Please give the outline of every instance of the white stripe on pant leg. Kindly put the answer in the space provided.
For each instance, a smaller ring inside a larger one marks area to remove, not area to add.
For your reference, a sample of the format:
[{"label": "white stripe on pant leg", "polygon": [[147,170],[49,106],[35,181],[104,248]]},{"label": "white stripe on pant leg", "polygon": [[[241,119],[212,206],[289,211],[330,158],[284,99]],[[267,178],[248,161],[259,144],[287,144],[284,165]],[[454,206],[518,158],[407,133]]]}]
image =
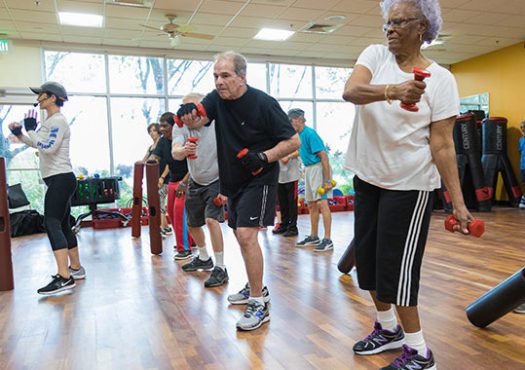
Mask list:
[{"label": "white stripe on pant leg", "polygon": [[[412,230],[415,213],[413,213],[408,232],[406,238],[405,243],[402,260],[401,262],[399,278],[398,283],[398,288],[396,304],[401,306],[402,297],[402,293],[404,285],[404,281],[406,261],[407,257],[410,237]],[[416,209],[421,197],[421,193],[419,193],[415,208]]]},{"label": "white stripe on pant leg", "polygon": [[408,279],[406,288],[407,296],[405,305],[408,306],[410,303],[410,298],[412,278],[412,271],[415,255],[418,248],[420,233],[424,218],[427,205],[428,205],[429,192],[425,192],[425,194],[423,202],[423,206],[420,213],[419,219],[417,223],[417,228],[414,240],[414,246],[411,251],[411,255],[409,257],[408,275]]},{"label": "white stripe on pant leg", "polygon": [[417,209],[415,210],[416,218],[412,228],[412,233],[410,236],[410,246],[408,250],[407,258],[405,262],[405,273],[403,283],[403,294],[401,298],[401,304],[404,306],[408,306],[410,301],[410,284],[412,271],[410,268],[411,262],[413,262],[414,254],[417,248],[417,237],[421,228],[421,224],[423,217],[425,208],[424,205],[426,202],[425,192],[420,192],[422,196],[420,197],[420,201],[417,205]]},{"label": "white stripe on pant leg", "polygon": [[264,226],[263,223],[263,219],[265,212],[267,200],[268,190],[268,185],[264,185],[263,187],[263,191],[261,209],[261,213],[259,219],[259,224],[262,228]]},{"label": "white stripe on pant leg", "polygon": [[422,221],[428,198],[428,193],[421,191],[422,197],[420,197],[420,201],[417,205],[418,208],[415,211],[416,218],[412,225],[412,233],[410,236],[410,246],[407,250],[408,252],[404,267],[403,293],[400,304],[408,307],[410,299],[410,293],[411,279],[412,271],[410,266],[413,266],[413,260],[417,246]]},{"label": "white stripe on pant leg", "polygon": [[397,305],[403,305],[403,303],[406,299],[406,291],[405,293],[406,286],[406,282],[408,278],[407,274],[409,273],[407,269],[409,262],[408,260],[411,253],[411,249],[414,248],[413,236],[415,228],[417,227],[417,223],[420,218],[419,215],[421,211],[421,206],[422,200],[424,193],[420,191],[416,202],[410,223],[405,243],[400,272],[398,286]]}]

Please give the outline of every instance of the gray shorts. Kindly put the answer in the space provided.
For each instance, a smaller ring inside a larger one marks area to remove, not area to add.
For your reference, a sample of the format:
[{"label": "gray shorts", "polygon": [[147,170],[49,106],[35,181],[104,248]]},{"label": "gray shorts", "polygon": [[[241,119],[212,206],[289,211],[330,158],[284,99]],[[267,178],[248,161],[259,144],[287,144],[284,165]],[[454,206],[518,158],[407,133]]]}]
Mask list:
[{"label": "gray shorts", "polygon": [[189,227],[200,227],[205,225],[205,219],[208,218],[214,219],[220,222],[224,222],[224,206],[218,207],[213,203],[214,198],[219,194],[219,182],[218,180],[208,185],[203,186],[196,183],[190,178],[185,200],[185,206],[187,217],[187,223]]},{"label": "gray shorts", "polygon": [[331,189],[321,196],[318,192],[317,189],[323,185],[323,171],[321,162],[317,162],[319,163],[305,167],[305,202],[311,202],[326,199],[333,199],[333,193],[332,189]]}]

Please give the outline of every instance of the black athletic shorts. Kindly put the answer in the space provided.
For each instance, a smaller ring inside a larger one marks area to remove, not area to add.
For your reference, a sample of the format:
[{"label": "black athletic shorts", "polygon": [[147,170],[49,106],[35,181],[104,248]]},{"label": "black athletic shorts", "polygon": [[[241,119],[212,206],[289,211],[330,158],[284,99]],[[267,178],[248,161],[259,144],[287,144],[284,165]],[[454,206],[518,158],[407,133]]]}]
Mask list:
[{"label": "black athletic shorts", "polygon": [[421,265],[427,237],[433,202],[433,192],[425,191],[400,191],[383,189],[368,183],[354,176],[355,200],[355,231],[356,265],[359,285],[362,289],[377,292],[377,298],[382,302],[394,304],[400,306],[417,306]]},{"label": "black athletic shorts", "polygon": [[228,216],[228,225],[235,230],[239,227],[260,227],[274,225],[276,199],[277,197],[277,184],[271,185],[256,184],[249,185],[232,197],[228,197],[228,204],[227,208]]}]

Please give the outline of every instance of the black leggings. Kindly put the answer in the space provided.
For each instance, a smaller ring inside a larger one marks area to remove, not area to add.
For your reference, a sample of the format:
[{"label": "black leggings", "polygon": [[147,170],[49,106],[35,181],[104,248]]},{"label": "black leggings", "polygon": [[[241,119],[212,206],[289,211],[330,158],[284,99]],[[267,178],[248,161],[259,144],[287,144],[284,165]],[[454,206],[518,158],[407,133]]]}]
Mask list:
[{"label": "black leggings", "polygon": [[72,249],[78,246],[76,235],[72,232],[70,223],[71,199],[75,191],[77,185],[77,181],[74,174],[71,172],[51,176],[43,179],[48,187],[45,195],[44,212],[44,225],[53,250],[54,251],[65,249]]}]

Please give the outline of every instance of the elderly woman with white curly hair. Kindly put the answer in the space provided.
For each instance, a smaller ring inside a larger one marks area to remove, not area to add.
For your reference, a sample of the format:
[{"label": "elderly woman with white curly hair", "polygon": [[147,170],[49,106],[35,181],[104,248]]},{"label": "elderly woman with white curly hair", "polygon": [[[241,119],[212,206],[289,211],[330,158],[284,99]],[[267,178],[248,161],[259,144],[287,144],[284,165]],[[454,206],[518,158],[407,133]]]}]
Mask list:
[{"label": "elderly woman with white curly hair", "polygon": [[[450,193],[454,216],[460,221],[456,230],[468,235],[467,224],[472,218],[464,203],[459,181],[452,132],[456,116],[459,112],[459,100],[456,82],[450,72],[422,54],[421,47],[424,42],[429,43],[437,37],[442,21],[438,0],[386,0],[381,2],[387,45],[371,45],[362,52],[345,87],[343,99],[356,104],[356,115],[346,159],[346,168],[355,172],[355,240],[357,273],[360,287],[370,292],[377,311],[377,320],[371,334],[354,345],[354,353],[361,355],[369,355],[403,347],[403,353],[385,370],[414,369],[436,369],[433,355],[426,345],[420,324],[417,305],[421,267],[433,202],[433,192],[444,183]],[[414,67],[430,74],[423,82],[414,79]],[[396,310],[401,322],[398,326]]]}]

